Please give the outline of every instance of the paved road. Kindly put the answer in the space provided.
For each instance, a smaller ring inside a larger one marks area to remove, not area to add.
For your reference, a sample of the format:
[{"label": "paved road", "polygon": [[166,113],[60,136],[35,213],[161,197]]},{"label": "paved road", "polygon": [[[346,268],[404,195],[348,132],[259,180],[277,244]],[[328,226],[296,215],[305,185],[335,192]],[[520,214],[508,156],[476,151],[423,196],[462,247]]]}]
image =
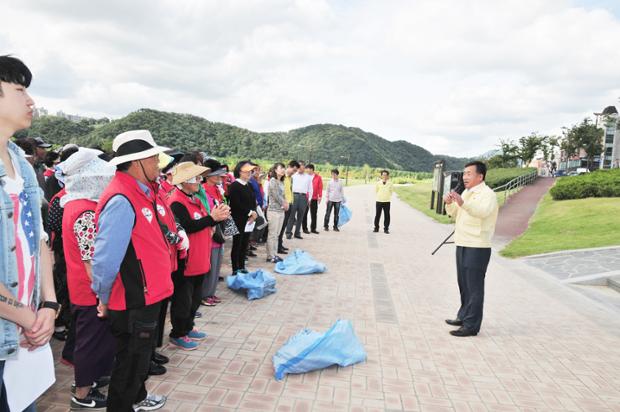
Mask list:
[{"label": "paved road", "polygon": [[[620,317],[534,268],[521,262],[504,259],[494,254],[488,272],[485,317],[480,335],[472,338],[453,338],[443,320],[454,315],[459,301],[454,264],[454,245],[446,245],[432,258],[429,253],[452,229],[436,223],[396,199],[393,203],[392,235],[370,233],[374,205],[371,186],[359,186],[345,189],[355,217],[338,233],[322,233],[301,241],[289,241],[289,246],[302,247],[327,264],[329,271],[323,275],[293,277],[278,276],[278,293],[264,299],[250,302],[221,288],[224,304],[202,310],[205,316],[197,325],[210,336],[198,351],[187,353],[166,346],[163,352],[171,356],[168,374],[148,380],[149,390],[170,396],[165,411],[226,411],[230,410],[303,411],[372,411],[395,410],[449,411],[516,410],[620,411]],[[333,367],[304,375],[290,376],[281,382],[274,381],[271,356],[291,335],[305,326],[325,331],[337,318],[351,319],[368,353],[368,362],[348,368]],[[40,402],[40,411],[67,411],[72,371],[63,365],[57,366],[57,384]]]},{"label": "paved road", "polygon": [[528,227],[530,219],[534,213],[540,200],[548,191],[556,179],[540,177],[533,183],[526,186],[517,193],[511,196],[505,204],[501,207],[498,218],[494,239],[494,243],[500,246],[505,245],[515,238],[523,233]]}]

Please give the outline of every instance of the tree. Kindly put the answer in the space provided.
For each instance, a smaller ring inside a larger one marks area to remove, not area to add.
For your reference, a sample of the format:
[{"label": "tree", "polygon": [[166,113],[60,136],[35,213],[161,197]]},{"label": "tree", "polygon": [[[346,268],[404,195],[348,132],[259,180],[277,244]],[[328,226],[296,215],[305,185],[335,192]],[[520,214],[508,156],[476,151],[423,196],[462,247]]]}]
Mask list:
[{"label": "tree", "polygon": [[511,140],[507,140],[501,139],[499,144],[501,153],[497,155],[500,158],[493,161],[494,164],[498,165],[497,167],[507,168],[510,167],[516,167],[518,156],[519,147]]},{"label": "tree", "polygon": [[565,129],[565,138],[563,142],[563,147],[568,155],[576,154],[581,149],[583,149],[586,155],[588,169],[592,171],[594,164],[594,156],[600,156],[603,151],[603,144],[602,140],[604,131],[596,126],[589,118],[585,118],[582,123],[575,125],[569,129]]},{"label": "tree", "polygon": [[540,136],[535,133],[532,133],[528,136],[520,137],[519,141],[518,156],[522,161],[524,166],[527,167],[534,158],[536,154],[542,147],[546,137]]}]

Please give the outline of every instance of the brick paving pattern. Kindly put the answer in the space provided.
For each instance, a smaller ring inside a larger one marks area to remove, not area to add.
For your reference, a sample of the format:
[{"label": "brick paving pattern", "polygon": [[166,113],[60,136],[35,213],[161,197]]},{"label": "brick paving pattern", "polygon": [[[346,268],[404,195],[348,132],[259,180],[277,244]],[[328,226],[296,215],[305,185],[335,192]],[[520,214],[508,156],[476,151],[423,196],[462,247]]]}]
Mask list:
[{"label": "brick paving pattern", "polygon": [[[250,303],[244,296],[231,294],[220,282],[219,292],[225,303],[212,308],[201,307],[203,318],[196,323],[210,335],[198,350],[188,353],[166,346],[162,352],[171,357],[167,375],[149,378],[148,390],[170,396],[162,411],[435,411],[620,411],[620,317],[523,262],[505,260],[494,253],[487,275],[485,317],[480,335],[472,338],[453,338],[443,319],[453,317],[459,305],[453,245],[446,245],[432,258],[429,253],[450,231],[452,227],[438,224],[397,200],[392,203],[392,234],[370,233],[374,201],[372,187],[362,186],[345,189],[354,218],[339,233],[331,232],[304,236],[308,239],[288,241],[287,246],[306,249],[329,267],[322,276],[277,276],[277,293]],[[339,317],[351,320],[368,353],[368,362],[345,368],[334,367],[301,375],[290,375],[279,383],[273,379],[272,355],[292,335],[305,326],[324,331]],[[58,363],[56,384],[39,402],[39,411],[68,411],[72,369]],[[264,250],[251,262],[250,268],[264,267]]]},{"label": "brick paving pattern", "polygon": [[563,252],[531,257],[524,259],[528,264],[537,267],[558,278],[563,279],[587,275],[603,274],[620,270],[620,248],[617,247],[613,248],[605,248],[590,250]]}]

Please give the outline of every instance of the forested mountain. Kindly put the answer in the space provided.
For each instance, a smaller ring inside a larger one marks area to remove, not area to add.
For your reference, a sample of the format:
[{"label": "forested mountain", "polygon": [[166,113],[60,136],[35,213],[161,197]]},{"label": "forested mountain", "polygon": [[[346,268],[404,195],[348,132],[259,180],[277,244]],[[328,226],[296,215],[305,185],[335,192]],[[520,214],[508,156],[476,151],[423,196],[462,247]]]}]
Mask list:
[{"label": "forested mountain", "polygon": [[75,123],[60,117],[46,116],[35,119],[31,128],[19,135],[42,136],[49,142],[61,145],[71,142],[86,146],[100,146],[109,151],[112,139],[118,134],[131,129],[149,129],[159,144],[184,150],[202,150],[213,156],[257,158],[279,160],[298,159],[321,163],[344,164],[347,158],[350,165],[378,167],[416,171],[431,171],[434,160],[446,159],[448,169],[461,169],[467,159],[436,155],[420,147],[404,141],[391,142],[381,137],[358,128],[329,124],[313,125],[285,132],[259,133],[222,123],[212,122],[197,116],[142,109],[116,120],[103,119],[99,120],[89,119]]}]

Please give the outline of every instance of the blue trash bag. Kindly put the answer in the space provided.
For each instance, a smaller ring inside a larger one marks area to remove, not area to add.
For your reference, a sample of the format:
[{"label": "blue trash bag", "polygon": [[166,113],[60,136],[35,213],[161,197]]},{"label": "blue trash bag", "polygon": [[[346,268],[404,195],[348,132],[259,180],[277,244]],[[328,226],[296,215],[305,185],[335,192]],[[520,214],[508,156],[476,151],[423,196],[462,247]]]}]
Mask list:
[{"label": "blue trash bag", "polygon": [[261,298],[269,294],[276,292],[275,283],[276,285],[276,280],[272,274],[259,268],[256,272],[251,272],[246,274],[238,272],[238,275],[227,276],[227,285],[231,290],[239,291],[243,289],[247,289],[247,296],[248,300],[252,300]]},{"label": "blue trash bag", "polygon": [[338,227],[339,227],[349,222],[352,217],[352,211],[343,203],[340,208],[339,216],[338,221]]},{"label": "blue trash bag", "polygon": [[357,337],[349,320],[338,320],[328,331],[323,334],[307,329],[302,330],[290,338],[276,353],[273,357],[273,361],[276,380],[280,380],[287,374],[292,373],[297,374],[325,368],[335,364],[344,367],[367,360],[367,354],[363,346]]},{"label": "blue trash bag", "polygon": [[302,250],[297,249],[290,255],[281,262],[276,263],[275,270],[277,273],[289,275],[302,275],[320,273],[325,272],[326,268],[324,264],[317,261],[308,253]]}]

